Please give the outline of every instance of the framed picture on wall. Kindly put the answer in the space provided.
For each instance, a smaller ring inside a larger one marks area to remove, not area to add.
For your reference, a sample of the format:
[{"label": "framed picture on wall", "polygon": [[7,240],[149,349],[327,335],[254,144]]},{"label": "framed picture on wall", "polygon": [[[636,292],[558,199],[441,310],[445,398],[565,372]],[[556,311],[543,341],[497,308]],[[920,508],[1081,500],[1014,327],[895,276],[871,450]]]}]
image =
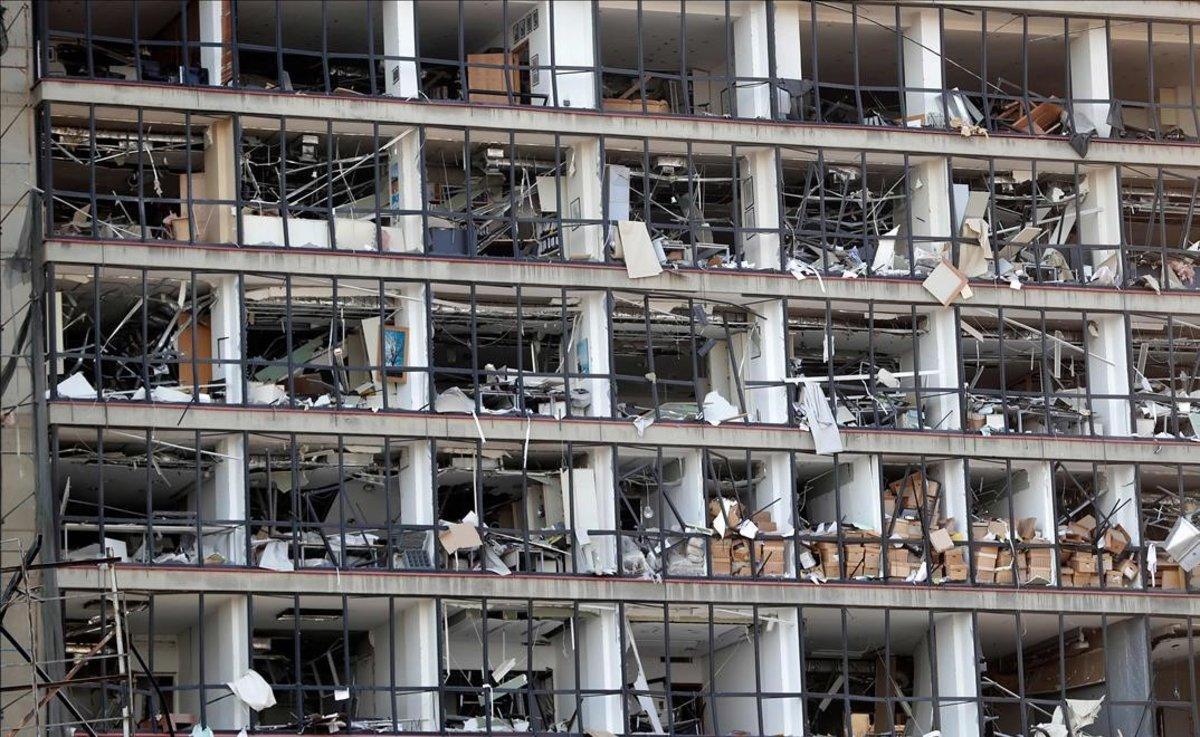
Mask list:
[{"label": "framed picture on wall", "polygon": [[380,351],[382,368],[385,380],[392,383],[404,383],[408,377],[401,367],[406,366],[407,338],[407,328],[399,325],[382,325],[380,332]]}]

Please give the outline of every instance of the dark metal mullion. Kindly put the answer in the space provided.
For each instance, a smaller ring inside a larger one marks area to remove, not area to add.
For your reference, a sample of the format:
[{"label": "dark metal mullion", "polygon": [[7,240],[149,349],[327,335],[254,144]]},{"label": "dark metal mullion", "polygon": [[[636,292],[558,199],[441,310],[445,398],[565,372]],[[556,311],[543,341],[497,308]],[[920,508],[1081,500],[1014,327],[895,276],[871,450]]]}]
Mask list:
[{"label": "dark metal mullion", "polygon": [[[643,324],[646,342],[647,380],[650,385],[651,395],[654,406],[653,410],[655,420],[661,419],[661,414],[659,406],[660,402],[654,356],[654,337],[650,320],[650,299],[649,295],[643,295],[642,307],[643,311]],[[693,350],[692,357],[693,374],[695,374],[695,354]]]},{"label": "dark metal mullion", "polygon": [[[137,195],[139,240],[146,241],[148,237],[148,230],[146,214],[145,179],[145,168],[144,157],[153,155],[147,149],[144,138],[144,109],[139,107],[136,116],[136,126],[138,145],[137,170]],[[96,213],[92,212],[92,219],[95,220]]]},{"label": "dark metal mullion", "polygon": [[[850,6],[851,18],[851,50],[854,87],[855,106],[857,115],[857,121],[860,125],[864,119],[864,112],[862,102],[861,77],[859,59],[859,36],[858,7],[855,3]],[[866,187],[864,183],[863,192],[864,199]]]},{"label": "dark metal mullion", "polygon": [[285,73],[283,55],[283,41],[282,4],[283,0],[275,0],[275,10],[274,14],[275,22],[275,51],[277,70],[277,84],[280,90],[284,90],[284,83]]}]

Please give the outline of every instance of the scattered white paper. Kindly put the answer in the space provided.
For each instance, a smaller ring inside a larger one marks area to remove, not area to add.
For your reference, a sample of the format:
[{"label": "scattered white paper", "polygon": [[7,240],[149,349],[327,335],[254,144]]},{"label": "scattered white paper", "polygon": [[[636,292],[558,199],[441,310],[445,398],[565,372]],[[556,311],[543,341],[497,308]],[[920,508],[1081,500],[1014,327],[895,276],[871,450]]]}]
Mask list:
[{"label": "scattered white paper", "polygon": [[[57,385],[57,394],[60,398],[64,397],[68,399],[95,399],[97,396],[96,391],[81,373],[75,373]],[[46,396],[49,397],[49,391]]]},{"label": "scattered white paper", "polygon": [[738,416],[740,412],[716,391],[710,391],[705,397],[703,403],[703,417],[705,421],[714,426]]},{"label": "scattered white paper", "polygon": [[281,540],[270,540],[264,546],[259,559],[259,567],[277,571],[294,571],[295,567],[288,554],[288,543]]},{"label": "scattered white paper", "polygon": [[646,429],[651,426],[654,422],[653,416],[641,416],[634,418],[633,422],[639,439],[643,437]]},{"label": "scattered white paper", "polygon": [[255,711],[260,711],[276,704],[276,699],[270,686],[257,672],[251,669],[236,680],[226,684],[238,699]]},{"label": "scattered white paper", "polygon": [[475,404],[459,387],[451,387],[437,396],[434,405],[434,411],[438,413],[475,413]]},{"label": "scattered white paper", "polygon": [[748,519],[741,522],[736,531],[743,537],[750,539],[755,539],[759,533],[759,529],[755,523]]}]

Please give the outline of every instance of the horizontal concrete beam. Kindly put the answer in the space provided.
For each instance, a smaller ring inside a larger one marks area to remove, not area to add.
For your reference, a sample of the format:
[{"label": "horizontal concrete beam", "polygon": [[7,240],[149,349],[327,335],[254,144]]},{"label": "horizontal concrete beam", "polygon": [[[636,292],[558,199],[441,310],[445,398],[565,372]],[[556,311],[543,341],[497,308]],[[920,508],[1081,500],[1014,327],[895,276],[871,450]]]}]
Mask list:
[{"label": "horizontal concrete beam", "polygon": [[900,0],[900,4],[912,7],[925,7],[968,8],[1031,13],[1039,15],[1080,15],[1090,17],[1107,16],[1162,21],[1200,21],[1200,4],[1193,1],[1181,0],[1108,0],[1101,4],[1086,3],[1075,0],[1042,0],[1032,3],[1027,0]]},{"label": "horizontal concrete beam", "polygon": [[[288,130],[303,130],[304,118],[334,120],[360,126],[366,121],[388,124],[468,127],[509,132],[546,131],[574,135],[670,139],[697,142],[735,142],[740,146],[817,147],[872,152],[902,152],[915,156],[946,156],[1079,160],[1066,139],[999,134],[965,137],[953,132],[903,128],[894,128],[654,115],[625,115],[593,111],[471,104],[416,102],[385,98],[283,93],[213,87],[195,87],[66,79],[42,80],[34,90],[37,101],[184,110],[199,113],[289,117]],[[1200,145],[1103,139],[1091,142],[1086,163],[1135,164],[1173,166],[1196,159]]]},{"label": "horizontal concrete beam", "polygon": [[[750,271],[684,269],[642,279],[629,279],[623,266],[577,262],[535,262],[429,257],[306,249],[207,246],[125,241],[51,240],[44,243],[44,261],[58,264],[99,265],[118,268],[148,268],[180,271],[233,272],[357,279],[400,279],[541,287],[600,288],[627,291],[682,292],[690,296],[719,298],[730,293],[768,298],[852,300],[913,304],[930,308],[938,303],[918,280],[829,278],[797,280],[788,274]],[[975,296],[963,305],[996,307],[1173,315],[1200,314],[1200,292],[1170,292],[1159,295],[1147,290],[1122,290],[1081,287],[1029,286],[1015,291],[1007,285],[972,285]]]},{"label": "horizontal concrete beam", "polygon": [[[548,417],[494,416],[444,415],[410,412],[332,411],[260,407],[112,402],[49,401],[49,422],[60,425],[212,432],[286,433],[471,440],[482,434],[488,441],[605,444],[814,452],[810,433],[785,426],[731,423],[715,427],[704,423],[657,422],[639,435],[631,421],[586,418],[557,420]],[[1028,460],[1092,461],[1103,464],[1148,463],[1185,464],[1196,462],[1196,445],[1190,442],[1020,435],[971,435],[947,432],[841,429],[845,453],[878,453],[941,457],[966,457]]]},{"label": "horizontal concrete beam", "polygon": [[[428,597],[537,599],[555,601],[615,601],[649,603],[710,603],[728,605],[792,606],[842,606],[924,610],[1031,612],[1127,616],[1132,615],[1200,616],[1200,596],[1130,591],[1085,594],[1047,589],[976,588],[897,585],[812,584],[807,582],[759,581],[677,581],[663,582],[605,577],[512,575],[504,576],[464,573],[424,573],[299,571],[291,572],[225,567],[190,568],[117,565],[117,585],[123,592],[243,594],[379,595]],[[62,590],[107,590],[112,582],[99,566],[75,566],[57,569],[58,584]]]}]

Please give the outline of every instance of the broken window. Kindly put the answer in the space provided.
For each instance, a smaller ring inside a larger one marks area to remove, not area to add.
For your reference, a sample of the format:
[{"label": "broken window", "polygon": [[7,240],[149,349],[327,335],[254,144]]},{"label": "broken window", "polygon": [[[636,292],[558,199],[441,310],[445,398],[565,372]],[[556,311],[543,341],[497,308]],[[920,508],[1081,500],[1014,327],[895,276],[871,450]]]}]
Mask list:
[{"label": "broken window", "polygon": [[1187,676],[1173,681],[1179,688],[1168,687],[1164,673],[1184,672],[1195,665],[1196,625],[1187,619],[1039,614],[1022,612],[1013,614],[982,612],[975,615],[980,657],[979,688],[985,718],[1006,734],[1053,733],[1075,728],[1097,734],[1131,734],[1151,723],[1151,732],[1169,734],[1164,725],[1194,728],[1194,716],[1179,707],[1195,689]]},{"label": "broken window", "polygon": [[758,204],[765,208],[769,203],[756,203],[755,169],[747,157],[768,154],[770,150],[655,140],[604,139],[604,144],[605,170],[604,218],[610,223],[608,243],[615,258],[624,261],[631,277],[651,275],[638,271],[648,265],[655,273],[663,267],[738,268],[777,268],[778,254],[765,252],[764,263],[756,263],[748,248],[752,228],[776,230],[777,223],[759,223]]},{"label": "broken window", "polygon": [[610,529],[602,520],[609,517],[613,498],[598,484],[612,471],[605,463],[609,456],[605,450],[573,445],[484,443],[459,441],[437,441],[434,511],[439,522],[439,569],[487,571],[503,576],[512,573],[612,573]]},{"label": "broken window", "polygon": [[218,301],[210,280],[220,277],[193,272],[186,276],[146,271],[52,265],[47,269],[53,297],[47,311],[48,335],[47,362],[52,398],[83,400],[115,400],[206,403],[232,400],[224,378],[236,362],[221,354],[212,326],[213,310]]},{"label": "broken window", "polygon": [[1196,277],[1196,269],[1200,262],[1200,219],[1195,206],[1200,197],[1200,169],[1127,166],[1119,169],[1122,224],[1121,228],[1126,250],[1127,271],[1126,284],[1161,292],[1165,290],[1192,290],[1200,288],[1200,281]]},{"label": "broken window", "polygon": [[[423,215],[428,254],[444,256],[494,257],[545,260],[600,260],[601,214],[593,212],[600,187],[600,149],[597,139],[553,134],[517,133],[500,134],[484,131],[423,128],[419,165],[423,180],[405,180],[405,186],[422,186],[425,194]],[[404,159],[399,165],[406,168],[410,162]]]},{"label": "broken window", "polygon": [[222,505],[223,484],[229,479],[230,448],[222,445],[226,435],[179,432],[168,433],[112,428],[54,427],[50,439],[56,459],[51,482],[56,494],[60,557],[65,560],[88,560],[112,558],[124,563],[210,565],[238,564],[243,560],[241,548],[248,522],[238,509]]},{"label": "broken window", "polygon": [[1137,467],[1136,481],[1143,525],[1143,545],[1146,551],[1143,583],[1145,587],[1165,591],[1193,591],[1200,588],[1200,533],[1194,521],[1200,508],[1200,487],[1194,467],[1142,464]]},{"label": "broken window", "polygon": [[663,421],[694,421],[702,418],[713,425],[728,421],[751,421],[748,408],[753,401],[746,370],[759,356],[755,309],[732,302],[685,298],[664,294],[613,293],[610,326],[612,333],[612,359],[618,411],[624,416],[640,418],[640,422]]},{"label": "broken window", "polygon": [[935,642],[970,623],[961,621],[968,615],[947,613],[824,607],[806,607],[802,610],[803,624],[804,713],[811,734],[925,734],[932,730],[949,728],[947,703],[966,694],[962,686],[937,679]]},{"label": "broken window", "polygon": [[1127,397],[1105,382],[1113,377],[1118,356],[1106,356],[1101,331],[1120,329],[1118,316],[1056,313],[1049,311],[961,308],[958,317],[962,336],[959,342],[965,407],[964,429],[968,432],[1073,435],[1105,434],[1128,419]]},{"label": "broken window", "polygon": [[728,117],[763,117],[770,112],[765,64],[759,68],[751,57],[750,36],[759,32],[758,24],[765,22],[760,9],[729,4],[691,4],[674,0],[638,1],[625,4],[601,4],[595,19],[601,96],[598,107],[609,113],[708,115]]},{"label": "broken window", "polygon": [[105,3],[84,0],[67,12],[51,12],[48,6],[36,13],[40,41],[39,68],[42,77],[83,77],[96,79],[179,84],[208,84],[208,79],[200,61],[203,46],[197,13],[181,0],[146,0],[123,7],[119,13]]},{"label": "broken window", "polygon": [[1200,322],[1170,315],[1156,316],[1133,314],[1130,318],[1129,349],[1132,372],[1133,433],[1139,437],[1200,438]]},{"label": "broken window", "polygon": [[947,235],[931,223],[918,222],[911,216],[909,203],[942,196],[926,187],[919,172],[907,158],[818,150],[785,156],[782,160],[782,206],[783,248],[787,270],[838,275],[913,276],[926,274],[941,258],[937,252]]},{"label": "broken window", "polygon": [[605,367],[608,346],[600,344],[604,325],[593,325],[595,312],[584,310],[590,304],[608,302],[605,292],[596,291],[440,284],[433,288],[430,313],[432,379],[435,398],[433,409],[438,412],[505,413],[533,413],[558,418],[578,416],[608,416],[610,392]]},{"label": "broken window", "polygon": [[1116,233],[1103,231],[1095,224],[1102,216],[1093,189],[1105,186],[1089,170],[1067,162],[958,158],[951,160],[954,177],[952,193],[956,218],[958,267],[968,278],[1010,283],[1015,289],[1026,283],[1091,283],[1102,287],[1119,283],[1120,247]]},{"label": "broken window", "polygon": [[937,378],[945,368],[929,364],[934,355],[921,349],[929,338],[928,319],[911,308],[875,302],[866,303],[789,299],[787,303],[788,330],[787,337],[788,384],[793,423],[802,423],[812,430],[822,424],[826,407],[836,425],[844,427],[911,429],[945,426],[942,417],[931,416],[926,403],[953,387],[939,387]]},{"label": "broken window", "polygon": [[220,123],[214,116],[186,113],[178,115],[140,109],[54,104],[41,108],[43,164],[42,179],[45,188],[46,232],[58,237],[121,240],[200,240],[208,242],[233,242],[232,233],[217,231],[214,216],[226,206],[234,204],[232,194],[206,187],[205,172],[216,165],[211,146],[206,142]]}]

